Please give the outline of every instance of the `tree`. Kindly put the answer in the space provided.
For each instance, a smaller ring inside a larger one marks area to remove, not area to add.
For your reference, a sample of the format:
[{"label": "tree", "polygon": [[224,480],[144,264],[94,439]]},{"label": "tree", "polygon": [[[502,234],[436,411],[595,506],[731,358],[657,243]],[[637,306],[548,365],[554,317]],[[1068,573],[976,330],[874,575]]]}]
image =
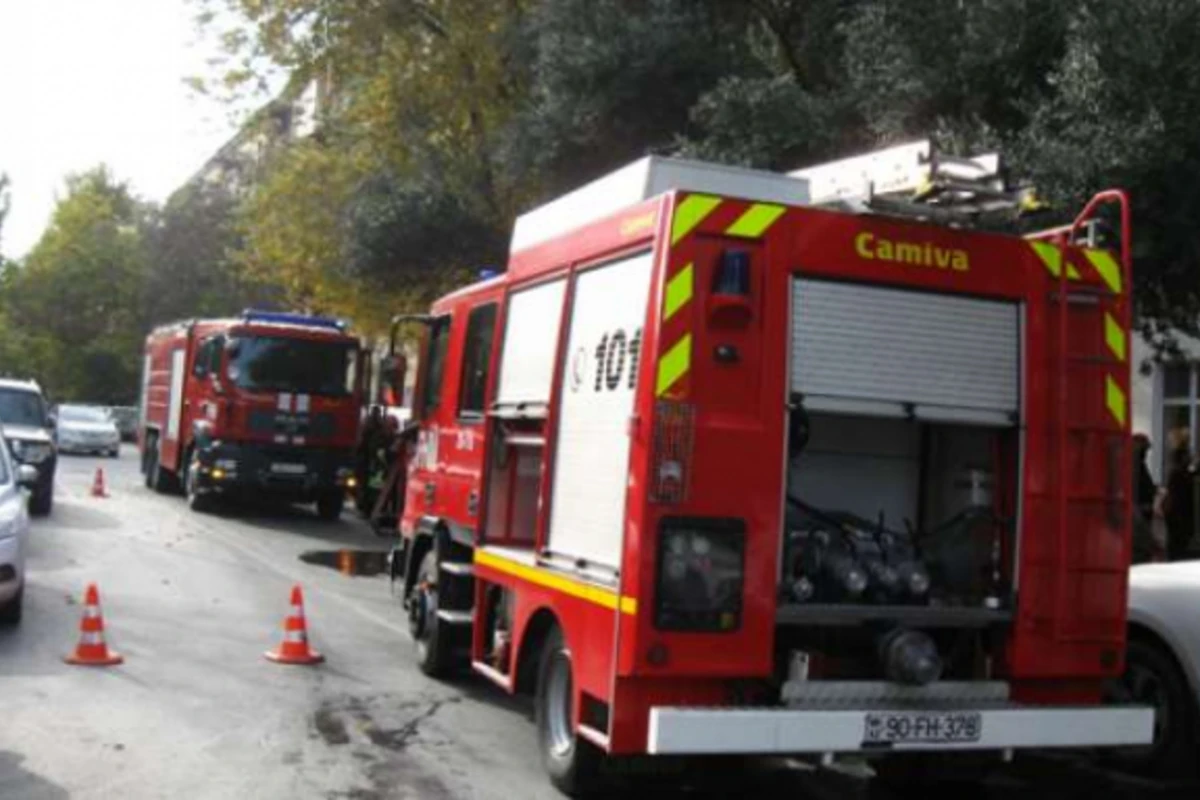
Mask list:
[{"label": "tree", "polygon": [[272,303],[278,292],[271,287],[252,281],[234,255],[243,241],[238,229],[238,200],[221,185],[200,183],[187,185],[173,195],[162,209],[148,216],[143,235],[147,264],[143,293],[143,319],[148,326],[189,317],[227,314],[242,307]]},{"label": "tree", "polygon": [[106,168],[102,167],[66,179],[67,193],[57,204],[49,228],[20,267],[5,270],[5,315],[8,323],[20,331],[31,354],[31,371],[57,398],[113,403],[129,401],[136,393],[141,327],[138,311],[145,264],[140,232],[146,209],[125,184],[116,180]]},{"label": "tree", "polygon": [[[0,234],[3,234],[3,225],[10,209],[9,179],[6,173],[0,172]],[[2,251],[0,251],[0,268],[4,263]],[[2,243],[2,236],[0,236],[0,243]]]}]

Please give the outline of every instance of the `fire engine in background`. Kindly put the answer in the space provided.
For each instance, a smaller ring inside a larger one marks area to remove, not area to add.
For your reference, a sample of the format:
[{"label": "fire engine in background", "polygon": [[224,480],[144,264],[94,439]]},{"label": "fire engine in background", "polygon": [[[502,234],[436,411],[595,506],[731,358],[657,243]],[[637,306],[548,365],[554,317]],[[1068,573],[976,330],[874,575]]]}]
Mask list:
[{"label": "fire engine in background", "polygon": [[[1122,192],[1100,194],[1070,228],[1029,239],[968,230],[965,225],[1034,206],[1032,194],[1006,185],[997,158],[944,159],[925,142],[787,175],[656,158],[642,160],[525,215],[516,223],[507,273],[446,296],[415,322],[425,327],[414,409],[415,442],[401,499],[401,546],[392,554],[421,668],[435,676],[468,666],[508,691],[533,690],[542,758],[554,784],[569,793],[582,789],[603,757],[626,754],[897,754],[1145,744],[1152,739],[1152,709],[1102,705],[1104,684],[1123,670],[1130,540],[1129,330],[1130,294],[1128,205]],[[1120,211],[1120,258],[1097,246],[1097,209],[1110,202]],[[403,358],[395,358],[389,378],[402,384]]]},{"label": "fire engine in background", "polygon": [[297,502],[315,502],[322,518],[336,519],[342,511],[346,491],[354,486],[354,454],[362,408],[361,353],[359,340],[347,334],[344,322],[299,314],[247,311],[239,318],[189,321],[157,328],[147,337],[144,354],[140,438],[145,483],[159,492],[182,487],[193,510],[203,510],[217,493],[271,493]]}]

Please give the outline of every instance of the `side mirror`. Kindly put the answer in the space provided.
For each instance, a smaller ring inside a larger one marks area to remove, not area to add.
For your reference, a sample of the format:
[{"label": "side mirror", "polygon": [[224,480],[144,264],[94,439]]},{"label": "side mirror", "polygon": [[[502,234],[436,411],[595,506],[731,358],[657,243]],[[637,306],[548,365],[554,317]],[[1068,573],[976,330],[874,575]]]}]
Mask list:
[{"label": "side mirror", "polygon": [[403,403],[405,381],[407,370],[407,359],[403,353],[388,356],[382,359],[379,368],[380,388],[381,394],[391,395],[380,399],[383,404],[395,406]]},{"label": "side mirror", "polygon": [[52,412],[47,415],[47,426],[52,430],[56,429],[57,425],[57,415]]},{"label": "side mirror", "polygon": [[17,466],[17,482],[18,486],[28,489],[33,489],[38,481],[39,474],[36,468],[27,464],[21,464]]}]

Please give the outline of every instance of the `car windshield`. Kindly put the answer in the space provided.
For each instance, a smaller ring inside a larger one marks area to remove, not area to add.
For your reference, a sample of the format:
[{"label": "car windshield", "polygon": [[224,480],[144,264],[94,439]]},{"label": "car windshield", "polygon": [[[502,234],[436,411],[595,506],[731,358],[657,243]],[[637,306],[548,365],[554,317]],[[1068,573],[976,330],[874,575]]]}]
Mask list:
[{"label": "car windshield", "polygon": [[325,395],[344,395],[352,392],[354,381],[355,349],[348,343],[274,337],[249,337],[236,340],[236,356],[230,361],[230,377],[239,387],[254,391],[271,391],[294,392]]},{"label": "car windshield", "polygon": [[78,406],[60,406],[58,412],[58,418],[60,422],[99,423],[111,421],[109,417],[102,409]]},{"label": "car windshield", "polygon": [[0,419],[4,424],[11,425],[41,427],[45,427],[45,409],[41,397],[33,392],[21,390],[0,390]]}]

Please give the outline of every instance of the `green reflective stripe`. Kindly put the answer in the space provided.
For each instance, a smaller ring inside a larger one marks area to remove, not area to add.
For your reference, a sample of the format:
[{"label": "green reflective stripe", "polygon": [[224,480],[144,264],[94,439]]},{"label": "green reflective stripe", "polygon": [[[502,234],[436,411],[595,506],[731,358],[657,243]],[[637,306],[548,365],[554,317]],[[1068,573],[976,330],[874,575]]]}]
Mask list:
[{"label": "green reflective stripe", "polygon": [[676,206],[672,226],[672,245],[676,244],[691,231],[721,203],[720,198],[698,194],[689,196]]},{"label": "green reflective stripe", "polygon": [[[1030,241],[1029,243],[1043,262],[1047,269],[1053,277],[1059,277],[1062,251],[1058,246],[1040,241]],[[1079,280],[1081,276],[1073,264],[1067,263],[1067,277],[1071,280]]]},{"label": "green reflective stripe", "polygon": [[1106,250],[1086,249],[1085,253],[1091,264],[1113,293],[1120,294],[1122,290],[1121,267]]},{"label": "green reflective stripe", "polygon": [[1109,410],[1120,425],[1124,427],[1126,423],[1127,406],[1126,405],[1126,397],[1124,392],[1111,375],[1106,375],[1106,403]]},{"label": "green reflective stripe", "polygon": [[753,205],[742,214],[726,231],[727,235],[751,238],[756,238],[760,236],[787,210],[782,206],[761,203]]},{"label": "green reflective stripe", "polygon": [[1105,312],[1105,339],[1109,348],[1118,359],[1123,362],[1126,357],[1126,343],[1125,332],[1121,326],[1109,312]]},{"label": "green reflective stripe", "polygon": [[663,321],[667,321],[682,307],[691,299],[693,292],[693,264],[689,263],[673,277],[667,283],[664,302]]},{"label": "green reflective stripe", "polygon": [[689,371],[690,365],[691,335],[687,334],[659,358],[656,388],[656,396],[661,396]]}]

